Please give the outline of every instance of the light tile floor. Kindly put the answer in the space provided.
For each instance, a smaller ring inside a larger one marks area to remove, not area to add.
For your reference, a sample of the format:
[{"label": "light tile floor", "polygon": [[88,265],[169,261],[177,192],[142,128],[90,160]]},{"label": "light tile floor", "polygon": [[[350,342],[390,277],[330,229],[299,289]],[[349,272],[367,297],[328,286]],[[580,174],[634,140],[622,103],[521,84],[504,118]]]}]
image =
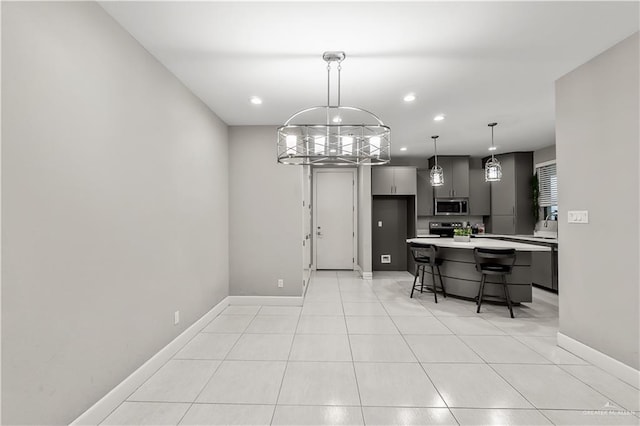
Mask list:
[{"label": "light tile floor", "polygon": [[475,425],[498,424],[521,425],[640,425],[640,391],[555,345],[558,322],[557,295],[534,288],[534,302],[515,308],[516,319],[509,318],[505,306],[486,304],[478,315],[473,302],[441,297],[436,305],[430,292],[409,299],[412,275],[401,272],[377,273],[373,281],[362,280],[353,272],[320,271],[313,276],[303,307],[253,306],[229,306],[115,410],[101,424],[206,425],[222,424],[267,425],[383,425],[400,424]]}]

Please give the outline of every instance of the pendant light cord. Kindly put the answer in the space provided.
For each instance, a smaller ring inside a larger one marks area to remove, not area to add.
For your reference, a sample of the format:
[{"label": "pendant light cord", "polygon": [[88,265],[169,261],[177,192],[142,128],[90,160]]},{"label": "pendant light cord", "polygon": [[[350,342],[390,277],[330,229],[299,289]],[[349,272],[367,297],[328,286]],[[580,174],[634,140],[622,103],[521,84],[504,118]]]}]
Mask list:
[{"label": "pendant light cord", "polygon": [[435,166],[438,166],[437,157],[437,138],[440,136],[432,136],[432,138],[434,141],[434,146],[435,162]]},{"label": "pendant light cord", "polygon": [[488,126],[491,127],[491,138],[492,146],[491,144],[492,150],[492,160],[494,160],[494,153],[495,149],[494,144],[494,127],[498,124],[495,122],[493,123],[489,123]]}]

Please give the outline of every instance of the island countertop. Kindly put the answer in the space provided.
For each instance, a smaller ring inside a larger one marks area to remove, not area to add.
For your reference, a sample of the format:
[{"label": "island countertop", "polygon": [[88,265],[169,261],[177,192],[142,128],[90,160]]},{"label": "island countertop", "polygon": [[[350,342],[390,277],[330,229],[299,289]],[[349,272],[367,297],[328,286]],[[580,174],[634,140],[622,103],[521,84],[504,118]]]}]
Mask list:
[{"label": "island countertop", "polygon": [[477,247],[494,248],[512,248],[517,251],[530,252],[547,252],[552,251],[550,247],[511,241],[498,240],[491,238],[473,238],[468,242],[460,242],[456,241],[452,238],[413,238],[405,240],[407,243],[416,242],[414,243],[433,244],[439,247],[448,248],[473,249]]}]

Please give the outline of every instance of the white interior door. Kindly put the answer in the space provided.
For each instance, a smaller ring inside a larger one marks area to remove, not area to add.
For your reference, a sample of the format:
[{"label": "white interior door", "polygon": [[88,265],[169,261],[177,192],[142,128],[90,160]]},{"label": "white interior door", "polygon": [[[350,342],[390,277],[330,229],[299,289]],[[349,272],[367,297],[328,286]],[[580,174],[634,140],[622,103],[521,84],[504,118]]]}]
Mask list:
[{"label": "white interior door", "polygon": [[315,251],[315,261],[316,269],[344,269],[353,270],[354,264],[355,214],[355,170],[330,170],[316,169],[314,175],[314,202],[313,207],[314,215]]}]

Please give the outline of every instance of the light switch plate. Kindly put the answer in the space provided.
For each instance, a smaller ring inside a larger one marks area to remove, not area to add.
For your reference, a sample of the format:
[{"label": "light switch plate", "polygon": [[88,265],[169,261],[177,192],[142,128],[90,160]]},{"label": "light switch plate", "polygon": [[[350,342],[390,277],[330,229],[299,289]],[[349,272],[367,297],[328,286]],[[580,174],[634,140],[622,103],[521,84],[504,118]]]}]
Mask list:
[{"label": "light switch plate", "polygon": [[390,264],[391,262],[391,255],[381,255],[381,263],[384,264]]},{"label": "light switch plate", "polygon": [[589,223],[588,216],[588,211],[568,211],[568,223],[578,223],[585,224]]}]

